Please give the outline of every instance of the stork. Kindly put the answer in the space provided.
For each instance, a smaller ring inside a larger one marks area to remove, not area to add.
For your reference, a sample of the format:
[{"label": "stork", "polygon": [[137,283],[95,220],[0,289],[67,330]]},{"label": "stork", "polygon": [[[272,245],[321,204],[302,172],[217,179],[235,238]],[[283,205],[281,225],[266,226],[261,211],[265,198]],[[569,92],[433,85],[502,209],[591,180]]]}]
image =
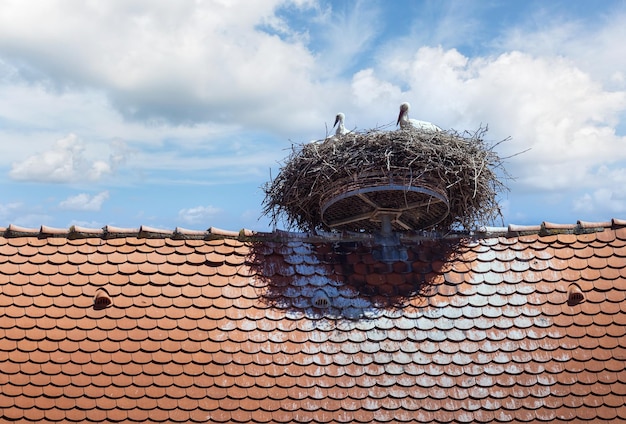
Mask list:
[{"label": "stork", "polygon": [[345,128],[344,124],[345,116],[344,114],[340,112],[336,116],[335,122],[333,126],[333,129],[336,125],[337,129],[335,133],[336,136],[341,136],[349,133],[350,131]]},{"label": "stork", "polygon": [[442,129],[435,125],[429,122],[413,119],[409,119],[408,113],[410,106],[409,102],[405,102],[400,105],[400,111],[397,122],[397,126],[399,124],[401,129],[405,129],[414,128],[420,130],[428,131],[433,132],[442,131]]},{"label": "stork", "polygon": [[309,143],[318,143],[322,142],[326,140],[330,141],[331,140],[335,140],[338,138],[351,132],[345,128],[344,124],[345,118],[345,114],[341,113],[337,113],[333,128],[337,127],[335,133],[328,135],[325,139],[321,140],[313,140]]}]

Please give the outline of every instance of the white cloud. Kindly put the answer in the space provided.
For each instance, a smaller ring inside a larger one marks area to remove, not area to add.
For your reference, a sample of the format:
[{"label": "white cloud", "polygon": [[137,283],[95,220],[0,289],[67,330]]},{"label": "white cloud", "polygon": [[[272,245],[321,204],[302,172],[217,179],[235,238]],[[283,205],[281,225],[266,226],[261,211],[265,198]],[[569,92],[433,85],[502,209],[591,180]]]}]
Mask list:
[{"label": "white cloud", "polygon": [[626,56],[619,53],[623,46],[623,41],[626,37],[626,8],[623,2],[615,4],[610,13],[605,13],[596,21],[584,19],[572,20],[566,20],[553,13],[544,13],[528,16],[528,20],[512,27],[497,44],[499,48],[507,50],[520,50],[537,56],[550,57],[566,57],[575,62],[578,67],[589,73],[608,87],[616,88],[626,88]]},{"label": "white cloud", "polygon": [[34,154],[22,161],[13,163],[9,176],[13,179],[23,181],[33,181],[53,183],[63,183],[93,181],[97,181],[112,172],[111,165],[107,162],[100,160],[89,160],[84,157],[85,145],[75,134],[69,134],[68,136],[57,141],[51,150]]},{"label": "white cloud", "polygon": [[275,120],[275,116],[287,116],[303,98],[324,98],[316,81],[316,59],[301,41],[292,38],[284,39],[259,29],[259,25],[275,18],[274,13],[278,7],[286,4],[298,8],[309,8],[309,2],[272,0],[250,2],[238,1],[117,2],[72,4],[51,0],[34,9],[26,7],[18,1],[4,2],[0,22],[0,55],[13,58],[12,63],[23,78],[42,82],[61,90],[87,87],[105,92],[118,110],[127,117],[176,123],[227,122],[235,120],[265,128],[294,128],[307,123],[312,107],[296,118],[299,122]]},{"label": "white cloud", "polygon": [[380,23],[380,11],[378,5],[370,1],[361,0],[343,3],[334,3],[334,9],[328,8],[319,22],[323,24],[323,30],[319,34],[319,38],[324,41],[323,52],[319,57],[319,71],[327,77],[340,75],[358,60],[364,54],[369,51],[376,37],[382,30]]},{"label": "white cloud", "polygon": [[38,229],[43,224],[54,222],[54,217],[48,214],[44,213],[25,213],[20,215],[13,218],[11,223],[20,226],[28,228]]},{"label": "white cloud", "polygon": [[590,170],[603,163],[626,160],[626,137],[615,135],[615,126],[626,111],[626,91],[608,91],[570,61],[562,58],[540,58],[521,52],[512,52],[493,57],[479,57],[471,59],[452,49],[422,47],[412,57],[390,56],[379,73],[388,79],[378,77],[375,72],[364,71],[354,77],[353,86],[356,98],[384,101],[396,93],[395,105],[404,100],[412,101],[411,117],[433,122],[445,128],[475,129],[481,124],[488,124],[490,129],[488,136],[500,140],[510,136],[512,140],[499,146],[500,155],[507,156],[532,148],[529,152],[511,159],[508,163],[511,172],[525,189],[544,190],[569,189],[572,185],[585,183],[590,177]]},{"label": "white cloud", "polygon": [[109,158],[110,167],[114,171],[120,167],[126,164],[128,157],[135,153],[135,151],[127,146],[127,144],[122,140],[118,138],[112,141],[111,146],[111,152]]},{"label": "white cloud", "polygon": [[[5,204],[0,204],[0,220],[4,221],[11,218],[16,215],[23,206],[20,202],[12,202]],[[1,222],[0,225],[4,225]]]},{"label": "white cloud", "polygon": [[222,211],[220,209],[210,205],[208,206],[200,206],[184,209],[179,210],[178,217],[180,220],[187,224],[203,224],[207,226],[211,226],[209,221]]},{"label": "white cloud", "polygon": [[98,221],[71,220],[67,226],[68,228],[75,225],[80,227],[92,229],[98,229],[103,228],[106,224],[102,222]]},{"label": "white cloud", "polygon": [[109,191],[103,191],[94,195],[90,195],[87,193],[81,193],[74,196],[71,196],[60,202],[59,207],[63,209],[81,211],[99,211],[104,203],[109,197]]},{"label": "white cloud", "polygon": [[373,69],[369,68],[360,71],[355,74],[352,79],[352,92],[357,102],[366,107],[371,107],[373,104],[382,102],[389,103],[401,97],[401,92],[400,88],[387,81],[384,81],[376,77]]},{"label": "white cloud", "polygon": [[597,214],[607,212],[621,216],[626,213],[626,198],[622,197],[618,192],[610,188],[599,188],[590,193],[585,193],[581,196],[573,201],[572,203],[574,211],[590,214]]},{"label": "white cloud", "polygon": [[576,199],[572,202],[573,208],[576,212],[590,213],[594,212],[595,207],[594,202],[594,196],[586,192],[585,194]]},{"label": "white cloud", "polygon": [[606,211],[618,215],[626,213],[626,165],[612,169],[606,166],[601,166],[597,171],[592,173],[587,185],[591,190],[583,191],[572,203],[574,211],[597,214],[601,211]]}]

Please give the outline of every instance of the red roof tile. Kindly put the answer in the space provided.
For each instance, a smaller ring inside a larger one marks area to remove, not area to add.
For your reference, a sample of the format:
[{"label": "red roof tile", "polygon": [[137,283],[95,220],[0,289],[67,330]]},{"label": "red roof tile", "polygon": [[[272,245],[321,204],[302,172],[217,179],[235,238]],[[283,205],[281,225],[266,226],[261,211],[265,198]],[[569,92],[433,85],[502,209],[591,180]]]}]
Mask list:
[{"label": "red roof tile", "polygon": [[[0,240],[0,417],[9,420],[37,421],[204,422],[401,422],[405,421],[516,422],[626,419],[626,329],[626,220],[605,223],[551,224],[529,227],[490,228],[472,238],[450,237],[439,240],[410,234],[401,241],[406,260],[384,262],[375,239],[360,235],[254,234],[247,232],[135,229],[107,227],[102,231],[74,227],[69,231],[43,227],[37,230],[8,226]],[[572,307],[567,302],[570,284],[577,284],[585,299]],[[101,309],[93,307],[96,292],[109,297],[111,304]]]}]

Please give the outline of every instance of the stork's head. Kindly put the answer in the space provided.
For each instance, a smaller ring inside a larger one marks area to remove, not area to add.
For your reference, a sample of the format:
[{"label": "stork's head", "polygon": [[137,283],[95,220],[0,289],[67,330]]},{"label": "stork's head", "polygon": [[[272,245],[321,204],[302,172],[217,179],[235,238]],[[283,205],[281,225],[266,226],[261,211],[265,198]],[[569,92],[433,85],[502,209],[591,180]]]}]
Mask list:
[{"label": "stork's head", "polygon": [[399,124],[401,120],[404,115],[408,115],[408,111],[410,107],[410,104],[407,102],[403,102],[400,106],[400,110],[397,121],[397,125]]},{"label": "stork's head", "polygon": [[345,116],[343,113],[339,113],[336,115],[336,119],[334,123],[333,127],[337,126],[339,123],[343,123],[345,118]]}]

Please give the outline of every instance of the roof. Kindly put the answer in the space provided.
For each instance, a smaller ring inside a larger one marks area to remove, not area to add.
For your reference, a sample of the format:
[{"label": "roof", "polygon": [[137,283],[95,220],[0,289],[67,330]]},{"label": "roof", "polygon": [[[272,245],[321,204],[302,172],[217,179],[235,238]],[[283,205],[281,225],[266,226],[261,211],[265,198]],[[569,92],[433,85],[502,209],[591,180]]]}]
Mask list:
[{"label": "roof", "polygon": [[[278,232],[270,233],[136,229],[27,229],[11,226],[0,230],[0,416],[3,420],[87,422],[432,422],[510,422],[626,419],[626,221],[614,220],[610,222],[483,229],[481,233],[443,238],[417,234],[401,238],[394,261],[389,259],[384,240],[356,235],[323,236]],[[572,290],[583,295],[582,302],[567,302]]]}]

